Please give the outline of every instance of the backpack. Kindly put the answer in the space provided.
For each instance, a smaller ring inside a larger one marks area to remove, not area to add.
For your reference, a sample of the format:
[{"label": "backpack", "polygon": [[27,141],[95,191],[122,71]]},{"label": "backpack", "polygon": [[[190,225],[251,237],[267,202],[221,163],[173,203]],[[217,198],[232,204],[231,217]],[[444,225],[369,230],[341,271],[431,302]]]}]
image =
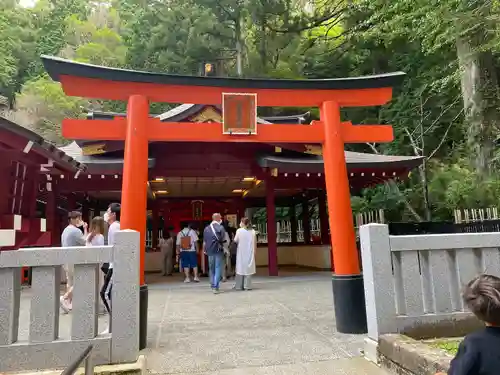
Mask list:
[{"label": "backpack", "polygon": [[181,230],[180,247],[180,249],[183,250],[191,250],[192,246],[192,239],[190,235],[191,230],[189,230],[186,235],[183,230],[182,232]]}]

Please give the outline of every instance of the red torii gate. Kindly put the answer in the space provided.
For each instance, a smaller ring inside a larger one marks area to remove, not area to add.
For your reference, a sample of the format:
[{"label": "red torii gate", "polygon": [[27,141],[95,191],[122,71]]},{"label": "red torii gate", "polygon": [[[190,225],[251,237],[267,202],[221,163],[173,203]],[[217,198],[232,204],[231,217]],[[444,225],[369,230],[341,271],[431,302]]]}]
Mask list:
[{"label": "red torii gate", "polygon": [[[141,232],[141,247],[144,243],[146,221],[148,166],[148,143],[152,141],[175,142],[255,142],[284,144],[289,143],[322,144],[323,149],[324,169],[335,272],[332,277],[337,330],[346,333],[366,332],[363,280],[358,259],[350,199],[350,193],[344,151],[344,143],[389,142],[393,140],[392,126],[383,125],[353,125],[349,122],[341,122],[340,107],[349,107],[383,105],[392,99],[392,86],[402,81],[404,73],[399,72],[381,75],[351,78],[308,80],[247,79],[181,76],[109,68],[79,63],[54,57],[41,56],[45,67],[52,79],[59,81],[66,95],[91,98],[128,101],[127,117],[110,120],[80,120],[68,119],[63,121],[63,135],[70,139],[101,140],[125,140],[121,224],[122,229],[133,229]],[[279,124],[250,124],[247,134],[223,134],[224,123],[166,123],[149,116],[149,101],[220,105],[228,93],[253,96],[257,106],[307,106],[320,108],[320,121],[314,121],[311,125]],[[141,256],[142,323],[141,347],[145,346],[147,306],[147,288],[144,283],[144,250]]]}]

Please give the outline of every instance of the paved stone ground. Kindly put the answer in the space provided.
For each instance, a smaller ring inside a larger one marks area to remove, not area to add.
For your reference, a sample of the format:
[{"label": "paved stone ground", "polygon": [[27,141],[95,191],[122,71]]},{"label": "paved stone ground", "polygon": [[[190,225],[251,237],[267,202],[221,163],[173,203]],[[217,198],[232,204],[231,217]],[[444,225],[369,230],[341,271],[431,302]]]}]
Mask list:
[{"label": "paved stone ground", "polygon": [[[148,347],[142,353],[146,355],[148,369],[151,374],[261,375],[293,374],[382,375],[386,373],[362,358],[360,351],[365,336],[339,334],[335,329],[330,277],[329,273],[306,273],[301,275],[276,278],[256,277],[253,291],[231,291],[232,282],[223,283],[221,295],[212,295],[205,277],[200,284],[183,284],[179,277],[163,278],[156,275],[148,275],[147,281],[150,287],[149,302]],[[27,340],[29,319],[30,290],[26,288],[21,295],[20,340]],[[60,317],[60,338],[69,338],[72,315],[68,314]],[[108,316],[100,316],[99,321],[99,331],[103,330],[107,323]]]},{"label": "paved stone ground", "polygon": [[321,273],[289,277],[271,278],[257,277],[252,291],[231,291],[232,283],[223,284],[222,293],[214,296],[205,281],[199,284],[184,284],[176,282],[155,282],[150,279],[148,347],[145,351],[148,368],[152,374],[219,374],[223,375],[292,374],[306,375],[310,374],[369,375],[385,374],[381,370],[361,357],[360,351],[365,336],[341,334],[335,331],[330,275]]}]

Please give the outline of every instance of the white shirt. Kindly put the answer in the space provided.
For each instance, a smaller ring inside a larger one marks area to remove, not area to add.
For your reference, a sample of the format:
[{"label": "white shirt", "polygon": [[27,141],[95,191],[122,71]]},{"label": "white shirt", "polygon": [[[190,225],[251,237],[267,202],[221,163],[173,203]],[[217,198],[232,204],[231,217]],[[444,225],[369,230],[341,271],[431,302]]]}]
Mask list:
[{"label": "white shirt", "polygon": [[[116,221],[109,226],[108,233],[108,245],[114,245],[115,243],[115,236],[116,232],[120,231],[120,222]],[[111,269],[113,268],[113,264],[111,261],[109,264],[109,269]]]},{"label": "white shirt", "polygon": [[181,251],[196,251],[196,243],[198,240],[198,236],[195,230],[189,229],[190,228],[185,228],[180,232],[178,233],[176,241],[176,245],[179,246],[181,245],[181,238],[189,235],[191,239],[191,249],[189,250],[182,250],[181,248]]},{"label": "white shirt", "polygon": [[94,236],[91,241],[88,240],[90,235],[88,236],[87,237],[86,246],[104,246],[104,237],[102,234],[98,234]]}]

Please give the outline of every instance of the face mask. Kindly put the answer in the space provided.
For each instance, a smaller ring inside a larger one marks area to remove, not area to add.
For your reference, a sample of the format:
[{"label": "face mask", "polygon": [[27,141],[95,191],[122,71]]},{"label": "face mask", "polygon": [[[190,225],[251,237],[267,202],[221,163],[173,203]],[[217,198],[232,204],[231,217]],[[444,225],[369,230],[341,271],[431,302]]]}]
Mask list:
[{"label": "face mask", "polygon": [[106,212],[103,217],[103,218],[105,222],[109,222],[109,214]]}]

